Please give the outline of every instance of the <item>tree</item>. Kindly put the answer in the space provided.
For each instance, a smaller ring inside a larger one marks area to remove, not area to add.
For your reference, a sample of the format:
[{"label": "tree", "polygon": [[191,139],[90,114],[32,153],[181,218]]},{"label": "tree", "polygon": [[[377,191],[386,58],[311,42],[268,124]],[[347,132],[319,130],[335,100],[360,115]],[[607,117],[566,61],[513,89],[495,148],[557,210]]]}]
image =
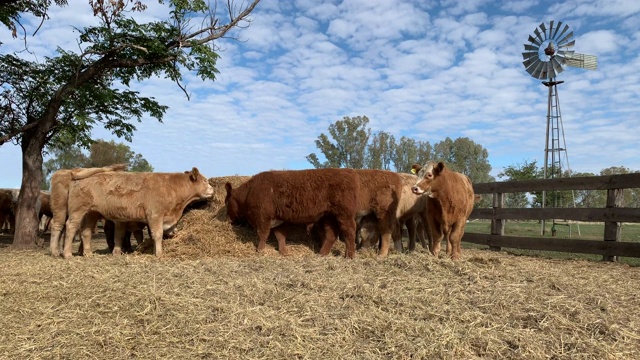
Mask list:
[{"label": "tree", "polygon": [[108,142],[103,140],[99,140],[92,143],[86,167],[102,167],[114,164],[124,163],[128,164],[128,170],[130,171],[145,172],[143,171],[149,172],[153,171],[153,167],[149,164],[147,160],[143,158],[141,154],[137,154],[132,151],[129,146],[123,143],[116,143],[112,140]]},{"label": "tree", "polygon": [[89,0],[100,25],[79,29],[78,45],[82,47],[78,53],[59,49],[56,57],[46,57],[42,63],[27,61],[14,54],[0,55],[0,145],[10,141],[19,143],[22,150],[23,175],[16,217],[16,231],[13,243],[14,248],[30,247],[36,245],[38,220],[35,208],[40,185],[43,180],[43,163],[42,152],[46,145],[64,138],[71,138],[86,146],[90,143],[90,130],[96,124],[100,124],[118,136],[130,140],[135,127],[131,122],[147,114],[161,121],[167,107],[128,88],[132,81],[142,81],[159,75],[172,80],[187,93],[181,83],[182,71],[194,71],[204,80],[215,80],[217,55],[214,40],[224,37],[233,29],[249,21],[248,17],[260,0],[253,0],[238,7],[232,0],[227,0],[226,7],[218,18],[216,5],[210,9],[204,0],[189,1],[169,0],[168,5],[172,8],[170,19],[139,24],[132,14],[142,12],[147,8],[141,1],[113,2]]},{"label": "tree", "polygon": [[[498,178],[506,178],[506,181],[516,181],[529,180],[541,178],[541,171],[538,169],[536,161],[530,162],[526,160],[523,163],[507,166],[502,172],[498,174]],[[511,208],[526,208],[530,203],[526,193],[509,193],[505,195],[505,206]],[[542,195],[540,194],[532,193],[535,199]]]},{"label": "tree", "polygon": [[[574,190],[576,206],[580,207],[589,208],[601,208],[605,207],[606,201],[606,191],[598,190]],[[571,177],[580,177],[597,176],[592,173],[573,173]]]},{"label": "tree", "polygon": [[396,172],[410,172],[412,165],[417,163],[424,164],[428,161],[433,158],[433,148],[429,142],[417,141],[406,136],[402,136],[396,145],[392,150],[392,154],[391,159],[394,164]]},{"label": "tree", "polygon": [[[11,31],[14,38],[18,37],[18,27],[24,28],[20,22],[20,14],[29,13],[40,18],[44,21],[48,19],[47,11],[51,5],[51,0],[2,0],[0,3],[0,22],[7,27]],[[55,0],[55,3],[60,6],[67,5],[67,0]]]},{"label": "tree", "polygon": [[[623,196],[623,201],[624,207],[640,207],[640,188],[631,188],[629,189],[624,189]],[[615,175],[635,173],[637,172],[623,166],[613,166],[601,170],[599,175]],[[602,207],[606,206],[606,192],[601,190],[601,195],[603,199]]]},{"label": "tree", "polygon": [[153,168],[143,156],[132,151],[129,146],[123,143],[117,143],[113,141],[96,140],[91,146],[87,156],[80,147],[74,146],[63,148],[56,148],[51,151],[52,157],[43,164],[44,169],[43,171],[45,180],[43,189],[49,189],[49,183],[51,175],[56,171],[62,169],[68,169],[86,167],[102,167],[115,164],[128,164],[128,171],[147,172],[152,172]]},{"label": "tree", "polygon": [[367,147],[367,168],[372,169],[377,169],[390,170],[392,159],[392,150],[396,145],[394,136],[386,132],[382,131],[373,135],[372,142]]},{"label": "tree", "polygon": [[52,174],[59,169],[68,169],[85,167],[88,162],[87,156],[83,153],[81,148],[77,147],[69,147],[65,148],[55,148],[50,151],[52,158],[43,163],[43,179],[41,189],[48,189],[50,188],[49,184]]},{"label": "tree", "polygon": [[339,168],[341,167],[359,169],[363,168],[365,164],[365,153],[370,135],[371,130],[366,127],[370,120],[365,116],[358,116],[353,118],[347,117],[337,121],[328,128],[331,139],[326,134],[322,133],[315,142],[316,146],[323,154],[326,159],[322,164],[315,153],[310,154],[305,158],[316,168]]},{"label": "tree", "polygon": [[488,161],[488,151],[467,137],[463,138],[458,138],[454,141],[447,137],[446,139],[434,145],[433,161],[443,161],[455,171],[460,172],[468,176],[473,183],[481,183],[494,181],[494,178],[490,175],[491,167]]}]

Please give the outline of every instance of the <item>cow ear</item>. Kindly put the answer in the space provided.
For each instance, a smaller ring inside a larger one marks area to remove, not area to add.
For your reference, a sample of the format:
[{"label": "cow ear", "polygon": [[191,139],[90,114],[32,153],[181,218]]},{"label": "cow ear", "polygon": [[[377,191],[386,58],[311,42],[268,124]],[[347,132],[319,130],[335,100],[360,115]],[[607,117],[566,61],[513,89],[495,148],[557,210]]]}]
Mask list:
[{"label": "cow ear", "polygon": [[433,174],[434,176],[438,175],[444,170],[445,166],[446,165],[442,162],[439,162],[433,169]]},{"label": "cow ear", "polygon": [[195,181],[197,180],[199,176],[199,172],[197,168],[195,167],[193,167],[190,173],[190,177],[191,181]]},{"label": "cow ear", "polygon": [[422,167],[420,164],[414,164],[411,169],[411,173],[416,174],[419,172]]},{"label": "cow ear", "polygon": [[227,193],[227,197],[231,192],[232,190],[232,186],[230,182],[226,182],[225,184],[225,188]]}]

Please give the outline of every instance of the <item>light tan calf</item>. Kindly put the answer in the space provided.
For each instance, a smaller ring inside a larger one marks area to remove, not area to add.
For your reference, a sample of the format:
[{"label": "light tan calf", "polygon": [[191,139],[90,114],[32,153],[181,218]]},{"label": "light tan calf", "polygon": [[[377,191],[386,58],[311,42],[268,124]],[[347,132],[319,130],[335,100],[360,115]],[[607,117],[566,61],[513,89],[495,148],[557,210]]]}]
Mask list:
[{"label": "light tan calf", "polygon": [[[51,221],[51,232],[50,249],[52,256],[56,257],[60,255],[59,242],[61,234],[68,216],[68,206],[69,188],[73,180],[79,180],[100,173],[118,171],[122,171],[127,168],[125,164],[118,164],[100,168],[86,168],[66,169],[58,170],[52,175],[51,182],[50,207],[53,217]],[[75,236],[75,230],[71,237]]]},{"label": "light tan calf", "polygon": [[428,227],[427,210],[427,197],[417,196],[413,194],[412,187],[417,182],[418,176],[411,174],[399,173],[403,180],[403,189],[399,206],[396,214],[398,221],[398,228],[394,235],[394,242],[396,250],[402,251],[402,225],[406,226],[409,238],[409,250],[415,250],[416,241],[416,237],[420,239],[421,245],[425,248],[429,248],[425,238],[425,231]]},{"label": "light tan calf", "polygon": [[417,172],[418,178],[412,190],[415,195],[428,197],[427,212],[428,226],[431,232],[430,243],[430,250],[433,255],[438,256],[440,249],[440,244],[443,237],[447,237],[447,254],[454,260],[459,260],[461,252],[460,245],[467,219],[473,210],[474,202],[479,199],[474,194],[472,183],[466,175],[449,170],[443,162],[430,162],[423,166],[416,164],[411,167]]},{"label": "light tan calf", "polygon": [[[181,217],[186,206],[193,201],[212,197],[214,190],[206,178],[194,167],[192,171],[181,173],[110,172],[100,173],[72,183],[69,189],[68,211],[69,215],[66,225],[67,230],[63,255],[66,259],[71,257],[73,234],[82,225],[84,256],[91,256],[90,232],[100,216],[115,222],[128,222],[132,221],[147,223],[154,241],[156,257],[162,256],[162,245],[163,231],[173,228]],[[121,252],[122,240],[117,226],[113,254],[118,256]]]}]

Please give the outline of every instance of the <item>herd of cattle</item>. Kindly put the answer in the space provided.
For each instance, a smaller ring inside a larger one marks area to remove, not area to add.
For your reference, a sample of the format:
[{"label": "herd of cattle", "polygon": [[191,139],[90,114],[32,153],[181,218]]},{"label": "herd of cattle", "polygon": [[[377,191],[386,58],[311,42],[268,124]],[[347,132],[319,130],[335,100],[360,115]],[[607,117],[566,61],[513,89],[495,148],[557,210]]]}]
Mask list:
[{"label": "herd of cattle", "polygon": [[[277,240],[279,253],[287,255],[286,240],[288,224],[303,224],[321,234],[321,256],[329,253],[338,237],[345,241],[347,259],[355,256],[358,232],[370,235],[359,237],[362,245],[378,244],[380,256],[387,256],[392,240],[396,250],[402,251],[402,228],[406,226],[409,238],[409,249],[415,249],[416,238],[437,257],[442,239],[447,238],[447,254],[455,260],[460,258],[460,244],[466,222],[479,196],[474,195],[472,184],[467,176],[450,170],[442,163],[430,162],[424,165],[414,164],[411,175],[382,170],[330,168],[326,169],[267,171],[255,175],[235,189],[227,181],[225,204],[229,221],[233,224],[249,223],[258,234],[257,251],[263,250],[272,230]],[[197,168],[181,173],[148,173],[126,172],[124,164],[99,168],[83,168],[57,171],[51,178],[51,193],[42,191],[38,206],[40,214],[51,221],[50,249],[52,256],[72,257],[72,242],[77,233],[81,238],[80,252],[86,256],[91,255],[91,237],[98,220],[103,219],[110,250],[117,256],[127,249],[128,232],[133,232],[140,245],[143,227],[147,226],[154,244],[155,256],[162,256],[162,237],[175,227],[187,206],[192,202],[212,198],[215,189]],[[18,196],[18,190],[0,190],[0,230],[7,221],[12,229],[16,226],[13,212]]]}]

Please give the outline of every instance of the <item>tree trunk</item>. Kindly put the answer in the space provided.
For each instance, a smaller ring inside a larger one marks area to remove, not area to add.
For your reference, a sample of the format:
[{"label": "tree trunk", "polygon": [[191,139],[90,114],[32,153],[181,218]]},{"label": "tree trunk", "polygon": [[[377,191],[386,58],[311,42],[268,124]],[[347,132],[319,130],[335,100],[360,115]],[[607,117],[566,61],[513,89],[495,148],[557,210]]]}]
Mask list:
[{"label": "tree trunk", "polygon": [[38,233],[38,207],[37,205],[40,192],[40,187],[43,177],[42,168],[43,160],[42,151],[44,147],[45,137],[38,134],[38,131],[30,131],[22,135],[22,160],[23,158],[22,170],[23,174],[16,212],[16,228],[12,247],[15,249],[21,249],[34,248],[42,245]]}]

